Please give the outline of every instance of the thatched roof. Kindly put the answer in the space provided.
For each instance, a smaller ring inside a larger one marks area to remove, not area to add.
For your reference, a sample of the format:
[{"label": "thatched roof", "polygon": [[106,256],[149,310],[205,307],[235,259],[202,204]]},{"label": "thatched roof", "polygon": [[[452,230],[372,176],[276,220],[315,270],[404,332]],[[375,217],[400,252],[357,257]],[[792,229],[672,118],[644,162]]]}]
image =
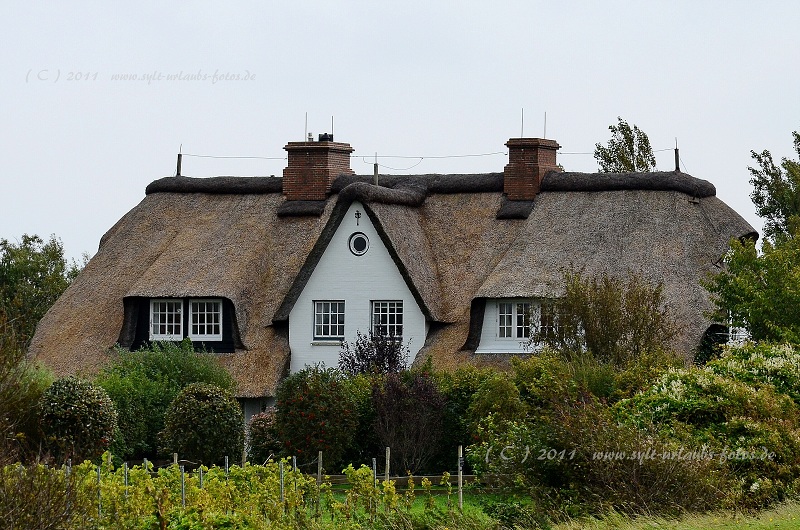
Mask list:
[{"label": "thatched roof", "polygon": [[547,173],[535,201],[507,201],[503,195],[503,174],[383,176],[375,187],[370,176],[342,176],[334,182],[329,200],[285,202],[279,177],[162,178],[148,185],[146,197],[103,236],[98,253],[41,321],[29,351],[60,374],[97,371],[109,358],[109,349],[120,339],[124,317],[123,298],[219,296],[233,301],[242,346],[233,353],[220,355],[239,383],[239,397],[272,396],[289,363],[288,314],[351,202],[360,200],[431,325],[431,330],[418,359],[431,355],[438,366],[451,367],[467,362],[494,364],[503,359],[474,356],[474,318],[469,317],[486,297],[555,296],[562,292],[562,270],[569,266],[590,272],[630,270],[664,284],[666,297],[683,330],[675,345],[688,352],[696,345],[707,325],[708,296],[698,282],[715,270],[731,239],[756,232],[740,216],[715,197],[714,185],[681,173],[627,174]]}]

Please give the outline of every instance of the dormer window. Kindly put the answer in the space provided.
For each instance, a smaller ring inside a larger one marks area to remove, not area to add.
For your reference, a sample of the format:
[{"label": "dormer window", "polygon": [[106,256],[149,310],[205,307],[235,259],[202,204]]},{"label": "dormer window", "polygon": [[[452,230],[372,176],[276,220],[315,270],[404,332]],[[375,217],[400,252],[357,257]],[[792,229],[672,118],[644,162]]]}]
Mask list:
[{"label": "dormer window", "polygon": [[475,353],[528,353],[540,349],[542,344],[539,340],[554,337],[557,333],[557,317],[553,300],[528,298],[507,298],[503,299],[486,299],[479,341]]},{"label": "dormer window", "polygon": [[150,304],[150,324],[149,341],[180,341],[187,336],[194,342],[217,342],[222,340],[222,299],[188,299],[187,303],[189,310],[188,318],[185,324],[184,315],[184,299],[151,299]]}]

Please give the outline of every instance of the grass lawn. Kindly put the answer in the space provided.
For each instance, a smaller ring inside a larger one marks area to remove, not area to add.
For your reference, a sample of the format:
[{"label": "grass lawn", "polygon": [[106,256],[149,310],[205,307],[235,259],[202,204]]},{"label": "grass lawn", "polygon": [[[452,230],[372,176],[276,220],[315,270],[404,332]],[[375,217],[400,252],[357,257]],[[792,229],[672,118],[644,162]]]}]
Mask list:
[{"label": "grass lawn", "polygon": [[709,529],[720,530],[792,530],[800,528],[800,502],[794,501],[773,508],[755,515],[729,512],[723,512],[716,514],[690,515],[674,520],[659,518],[643,517],[632,520],[626,517],[618,515],[609,516],[599,520],[577,520],[555,526],[553,530],[648,530],[652,529],[665,530],[704,530]]}]

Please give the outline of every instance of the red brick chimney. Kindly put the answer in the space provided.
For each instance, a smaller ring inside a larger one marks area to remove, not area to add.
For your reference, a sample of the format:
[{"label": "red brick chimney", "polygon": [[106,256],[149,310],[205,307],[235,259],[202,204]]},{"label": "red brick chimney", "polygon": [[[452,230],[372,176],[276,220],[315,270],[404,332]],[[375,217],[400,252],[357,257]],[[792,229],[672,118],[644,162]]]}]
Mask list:
[{"label": "red brick chimney", "polygon": [[341,174],[355,174],[350,168],[350,155],[354,150],[349,144],[333,142],[333,135],[324,134],[319,136],[320,141],[290,142],[283,148],[288,152],[288,164],[283,173],[283,193],[287,200],[301,200],[316,201],[325,200],[327,195],[330,191],[332,182]]},{"label": "red brick chimney", "polygon": [[509,162],[504,169],[504,192],[510,200],[532,200],[538,194],[543,176],[550,170],[559,170],[556,164],[556,151],[561,147],[556,141],[536,138],[512,138],[505,144],[509,150]]}]

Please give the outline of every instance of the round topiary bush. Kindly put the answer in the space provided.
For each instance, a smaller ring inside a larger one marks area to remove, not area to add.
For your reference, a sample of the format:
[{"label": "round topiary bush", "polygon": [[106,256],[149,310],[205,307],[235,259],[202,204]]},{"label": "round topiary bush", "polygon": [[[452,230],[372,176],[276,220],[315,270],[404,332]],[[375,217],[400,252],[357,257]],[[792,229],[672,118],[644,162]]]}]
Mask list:
[{"label": "round topiary bush", "polygon": [[57,460],[62,461],[70,458],[76,461],[97,458],[110,446],[117,423],[117,413],[111,400],[103,389],[89,382],[72,377],[57,379],[45,392],[40,399],[40,425],[47,448]]},{"label": "round topiary bush", "polygon": [[216,464],[222,462],[225,456],[238,460],[242,453],[244,438],[244,421],[241,407],[231,393],[219,387],[204,383],[195,383],[187,386],[179,393],[170,405],[165,415],[165,428],[162,434],[163,447],[166,453],[177,453],[183,458],[208,465]]}]

